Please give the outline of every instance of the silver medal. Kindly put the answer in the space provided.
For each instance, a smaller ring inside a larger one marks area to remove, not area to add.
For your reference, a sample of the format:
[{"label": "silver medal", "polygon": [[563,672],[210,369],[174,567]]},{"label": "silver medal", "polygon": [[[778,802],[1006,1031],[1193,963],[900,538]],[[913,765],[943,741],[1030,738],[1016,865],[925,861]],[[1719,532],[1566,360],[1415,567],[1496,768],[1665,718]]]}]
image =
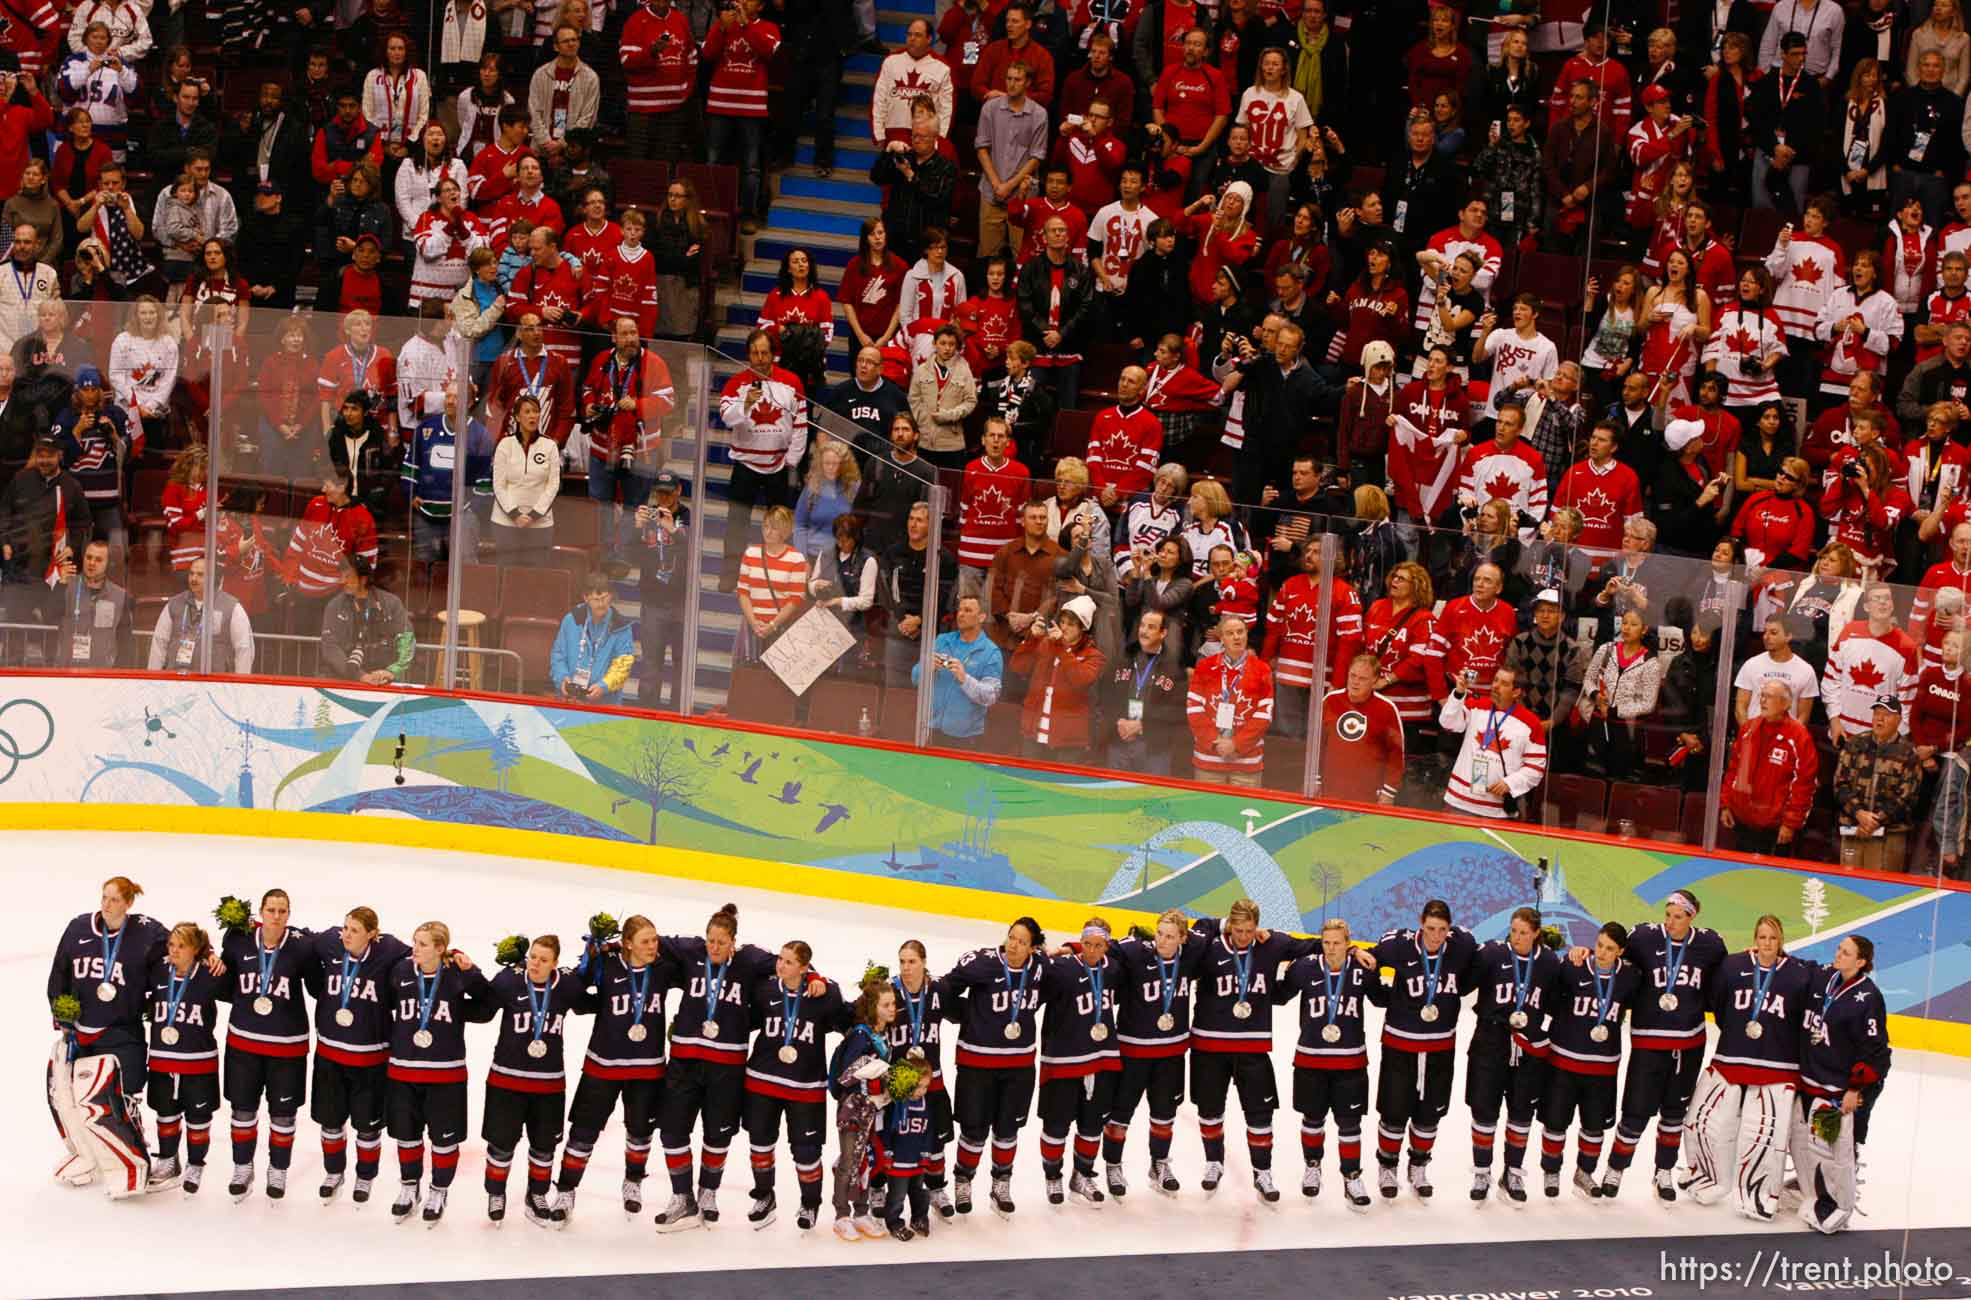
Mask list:
[{"label": "silver medal", "polygon": [[1099,1042],[1105,1041],[1109,1035],[1108,1026],[1101,1024],[1095,1024],[1090,1031],[1090,1037],[1092,1041]]},{"label": "silver medal", "polygon": [[1421,1020],[1426,1023],[1435,1023],[1439,1018],[1440,1013],[1438,1007],[1433,1003],[1424,1005],[1420,1010],[1419,1015]]},{"label": "silver medal", "polygon": [[704,1037],[711,1039],[715,1039],[719,1037],[719,1026],[717,1020],[709,1019],[704,1023],[703,1030]]},{"label": "silver medal", "polygon": [[422,1049],[431,1047],[434,1040],[431,1032],[427,1029],[419,1029],[413,1033],[413,1042],[416,1047]]},{"label": "silver medal", "polygon": [[1750,1039],[1756,1040],[1762,1037],[1763,1033],[1763,1025],[1757,1021],[1753,1021],[1747,1025],[1745,1030],[1746,1036]]},{"label": "silver medal", "polygon": [[107,1003],[114,1001],[117,995],[115,987],[112,983],[105,981],[97,985],[96,992],[99,1001]]},{"label": "silver medal", "polygon": [[645,1026],[639,1023],[629,1026],[626,1036],[630,1042],[641,1042],[645,1040],[648,1032]]},{"label": "silver medal", "polygon": [[337,1010],[334,1017],[337,1025],[345,1028],[353,1025],[355,1017],[353,1011],[345,1007]]},{"label": "silver medal", "polygon": [[1021,1033],[1020,1026],[1017,1021],[1006,1024],[1004,1031],[1004,1037],[1009,1041],[1018,1039]]},{"label": "silver medal", "polygon": [[1597,1024],[1590,1031],[1590,1038],[1596,1043],[1605,1042],[1609,1036],[1608,1026],[1604,1024]]},{"label": "silver medal", "polygon": [[529,1056],[536,1059],[542,1058],[547,1055],[548,1047],[544,1040],[536,1039],[529,1042],[526,1050]]},{"label": "silver medal", "polygon": [[272,998],[263,995],[256,998],[252,1005],[254,1013],[261,1016],[270,1015],[274,1008]]},{"label": "silver medal", "polygon": [[1530,1021],[1529,1014],[1522,1010],[1516,1010],[1509,1015],[1509,1025],[1516,1030],[1526,1028]]},{"label": "silver medal", "polygon": [[1158,1030],[1167,1032],[1175,1028],[1175,1016],[1167,1012],[1159,1016],[1156,1023]]},{"label": "silver medal", "polygon": [[1237,1019],[1244,1020],[1249,1018],[1252,1013],[1252,1007],[1250,1003],[1245,1001],[1240,1001],[1235,1003],[1232,1009],[1234,1015]]},{"label": "silver medal", "polygon": [[1666,992],[1658,998],[1658,1007],[1665,1011],[1673,1011],[1677,1009],[1679,1001],[1677,993],[1672,992]]},{"label": "silver medal", "polygon": [[167,1046],[174,1045],[179,1041],[179,1030],[174,1026],[166,1025],[159,1032],[160,1041]]},{"label": "silver medal", "polygon": [[1324,1041],[1331,1044],[1340,1041],[1342,1035],[1342,1031],[1339,1025],[1331,1023],[1323,1027],[1321,1036]]},{"label": "silver medal", "polygon": [[790,1044],[780,1047],[777,1054],[780,1062],[784,1064],[792,1064],[796,1062],[800,1053]]}]

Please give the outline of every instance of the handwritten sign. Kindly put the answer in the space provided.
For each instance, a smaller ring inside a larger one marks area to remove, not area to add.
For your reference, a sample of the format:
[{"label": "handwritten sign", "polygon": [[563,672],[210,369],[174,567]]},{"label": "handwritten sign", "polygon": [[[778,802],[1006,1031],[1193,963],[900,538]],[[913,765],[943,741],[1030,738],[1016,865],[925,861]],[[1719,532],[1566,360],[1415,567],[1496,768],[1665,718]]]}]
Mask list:
[{"label": "handwritten sign", "polygon": [[816,605],[789,626],[762,654],[761,659],[796,696],[802,696],[818,677],[855,645],[855,636],[827,609]]}]

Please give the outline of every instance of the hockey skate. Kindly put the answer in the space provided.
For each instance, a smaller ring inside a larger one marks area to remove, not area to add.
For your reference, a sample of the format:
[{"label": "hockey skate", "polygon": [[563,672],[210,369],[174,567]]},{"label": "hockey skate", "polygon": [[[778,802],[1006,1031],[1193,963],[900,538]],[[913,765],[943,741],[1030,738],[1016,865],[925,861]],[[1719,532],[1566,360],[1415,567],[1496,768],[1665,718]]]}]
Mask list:
[{"label": "hockey skate", "polygon": [[1046,1197],[1050,1205],[1059,1206],[1065,1202],[1065,1186],[1062,1178],[1057,1175],[1049,1175],[1045,1181],[1045,1189]]},{"label": "hockey skate", "polygon": [[346,1175],[341,1173],[327,1174],[319,1190],[319,1196],[324,1206],[332,1203],[338,1196]]},{"label": "hockey skate", "polygon": [[575,1216],[577,1193],[576,1188],[558,1192],[550,1211],[552,1226],[558,1230],[565,1229]]},{"label": "hockey skate", "polygon": [[1611,1167],[1604,1172],[1600,1185],[1600,1198],[1612,1200],[1618,1196],[1624,1171]]},{"label": "hockey skate", "polygon": [[546,1193],[528,1193],[523,1199],[523,1213],[527,1221],[540,1228],[547,1229],[555,1228],[566,1222],[565,1218],[558,1220],[555,1216],[555,1207]]},{"label": "hockey skate", "polygon": [[1280,1193],[1271,1170],[1260,1170],[1253,1173],[1253,1186],[1262,1203],[1275,1206],[1280,1200]]},{"label": "hockey skate", "polygon": [[1201,1187],[1206,1195],[1214,1194],[1224,1177],[1224,1166],[1222,1162],[1216,1161],[1208,1161],[1204,1167],[1201,1180]]},{"label": "hockey skate", "polygon": [[747,1216],[748,1222],[755,1230],[766,1228],[775,1221],[777,1214],[777,1201],[772,1192],[757,1194],[753,1197]]},{"label": "hockey skate", "polygon": [[960,1176],[953,1179],[952,1188],[955,1212],[962,1215],[969,1215],[973,1209],[972,1178]]},{"label": "hockey skate", "polygon": [[1126,1196],[1128,1188],[1122,1166],[1118,1164],[1108,1164],[1105,1170],[1108,1195],[1119,1200]]},{"label": "hockey skate", "polygon": [[1677,1198],[1672,1171],[1660,1169],[1655,1172],[1654,1180],[1658,1201],[1665,1206],[1674,1204]]},{"label": "hockey skate", "polygon": [[951,1220],[956,1212],[949,1190],[943,1187],[931,1189],[929,1196],[930,1204],[940,1217],[946,1220]]},{"label": "hockey skate", "polygon": [[367,1178],[358,1177],[353,1184],[352,1193],[352,1202],[357,1205],[365,1204],[371,1196],[373,1181]]},{"label": "hockey skate", "polygon": [[1378,1162],[1378,1187],[1380,1194],[1385,1200],[1394,1199],[1399,1193],[1399,1179],[1396,1167],[1391,1164],[1382,1164]]},{"label": "hockey skate", "polygon": [[1510,1204],[1517,1208],[1523,1207],[1529,1200],[1522,1173],[1519,1169],[1509,1167],[1503,1173],[1500,1179],[1500,1184]]},{"label": "hockey skate", "polygon": [[1560,1197],[1561,1181],[1559,1172],[1543,1172],[1543,1184],[1545,1197],[1552,1199]]},{"label": "hockey skate", "polygon": [[422,1213],[423,1222],[427,1228],[434,1228],[442,1218],[446,1207],[448,1196],[448,1188],[433,1186],[428,1190]]},{"label": "hockey skate", "polygon": [[661,1233],[670,1233],[702,1227],[703,1221],[700,1208],[696,1200],[688,1194],[674,1193],[667,1207],[655,1216],[656,1230]]},{"label": "hockey skate", "polygon": [[1093,1175],[1076,1172],[1070,1180],[1069,1187],[1070,1193],[1077,1202],[1094,1209],[1101,1209],[1105,1200],[1104,1194],[1097,1186]]},{"label": "hockey skate", "polygon": [[1602,1190],[1595,1180],[1591,1172],[1577,1167],[1572,1178],[1572,1183],[1577,1193],[1585,1199],[1592,1201],[1598,1200],[1602,1195]]},{"label": "hockey skate", "polygon": [[416,1203],[420,1192],[420,1182],[403,1182],[391,1209],[393,1220],[399,1223],[407,1222]]},{"label": "hockey skate", "polygon": [[252,1165],[239,1165],[235,1164],[228,1186],[228,1194],[236,1202],[242,1202],[248,1197],[253,1182],[254,1170]]},{"label": "hockey skate", "polygon": [[488,1195],[487,1212],[488,1217],[495,1227],[503,1226],[506,1213],[506,1197],[504,1193],[492,1193]]},{"label": "hockey skate", "polygon": [[1483,1202],[1488,1199],[1491,1185],[1490,1169],[1478,1169],[1474,1171],[1470,1197],[1473,1202]]},{"label": "hockey skate", "polygon": [[153,1159],[147,1183],[146,1190],[152,1192],[164,1190],[179,1183],[182,1177],[182,1171],[177,1157]]},{"label": "hockey skate", "polygon": [[803,1232],[812,1231],[818,1219],[819,1206],[803,1203],[797,1212],[796,1224],[798,1229]]},{"label": "hockey skate", "polygon": [[1010,1174],[995,1174],[992,1180],[990,1194],[993,1211],[1004,1219],[1010,1219],[1016,1209],[1010,1193]]},{"label": "hockey skate", "polygon": [[204,1168],[203,1164],[190,1164],[185,1169],[181,1186],[187,1195],[196,1194],[201,1186]]},{"label": "hockey skate", "polygon": [[1150,1179],[1158,1191],[1164,1195],[1174,1197],[1181,1189],[1181,1184],[1175,1176],[1168,1159],[1152,1160],[1150,1168]]},{"label": "hockey skate", "polygon": [[278,1201],[284,1199],[286,1188],[287,1170],[269,1167],[266,1178],[266,1195],[271,1200]]},{"label": "hockey skate", "polygon": [[1433,1195],[1433,1188],[1429,1178],[1429,1167],[1427,1163],[1420,1163],[1412,1159],[1407,1167],[1408,1182],[1414,1193],[1420,1198],[1428,1200]]},{"label": "hockey skate", "polygon": [[698,1210],[706,1227],[711,1227],[718,1222],[720,1215],[717,1205],[717,1189],[701,1186],[697,1197]]},{"label": "hockey skate", "polygon": [[1321,1165],[1307,1165],[1304,1170],[1301,1189],[1304,1196],[1310,1198],[1317,1197],[1322,1189],[1323,1175]]},{"label": "hockey skate", "polygon": [[632,1217],[639,1216],[643,1209],[642,1188],[642,1179],[625,1179],[622,1185],[621,1192],[622,1203],[625,1214]]},{"label": "hockey skate", "polygon": [[1367,1190],[1365,1180],[1358,1174],[1344,1176],[1344,1198],[1351,1209],[1357,1212],[1366,1212],[1372,1202]]}]

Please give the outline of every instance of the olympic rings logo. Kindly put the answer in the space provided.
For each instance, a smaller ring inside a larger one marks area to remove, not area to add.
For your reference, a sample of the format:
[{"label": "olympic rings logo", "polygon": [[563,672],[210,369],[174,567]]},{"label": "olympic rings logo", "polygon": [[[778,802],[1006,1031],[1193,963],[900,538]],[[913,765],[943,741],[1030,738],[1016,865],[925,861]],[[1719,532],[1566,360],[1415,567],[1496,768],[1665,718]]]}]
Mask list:
[{"label": "olympic rings logo", "polygon": [[[5,784],[18,770],[22,764],[47,752],[52,743],[54,731],[52,715],[46,706],[35,700],[19,697],[0,706],[0,760],[8,764],[0,776],[0,784]],[[38,744],[24,746],[21,741],[6,725],[6,714],[17,709],[30,710],[40,715],[39,730],[41,734]]]}]

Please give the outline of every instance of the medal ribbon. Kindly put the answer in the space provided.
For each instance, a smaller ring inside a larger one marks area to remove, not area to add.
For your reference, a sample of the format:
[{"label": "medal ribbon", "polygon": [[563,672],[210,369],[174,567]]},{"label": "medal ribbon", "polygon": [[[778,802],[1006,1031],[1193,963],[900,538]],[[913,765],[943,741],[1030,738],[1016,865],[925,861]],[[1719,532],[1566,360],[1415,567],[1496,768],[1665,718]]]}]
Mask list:
[{"label": "medal ribbon", "polygon": [[707,961],[707,986],[705,1010],[705,1020],[714,1022],[730,962],[722,963],[715,966]]},{"label": "medal ribbon", "polygon": [[1255,945],[1250,944],[1243,950],[1232,950],[1232,954],[1237,983],[1237,1001],[1241,1003],[1247,1002],[1247,996],[1251,962]]},{"label": "medal ribbon", "polygon": [[102,938],[104,953],[104,962],[103,983],[113,983],[113,975],[118,951],[125,932],[121,928],[113,933],[105,928]]},{"label": "medal ribbon", "polygon": [[256,942],[259,974],[257,991],[260,996],[269,996],[269,984],[271,972],[279,953],[279,945],[272,949],[263,948]]},{"label": "medal ribbon", "polygon": [[418,1031],[428,1032],[428,1024],[431,1017],[442,972],[442,968],[428,976],[421,971],[415,971],[418,993]]},{"label": "medal ribbon", "polygon": [[1523,1011],[1529,994],[1530,981],[1535,959],[1531,953],[1522,958],[1516,951],[1513,955],[1514,973],[1514,1011]]},{"label": "medal ribbon", "polygon": [[1328,969],[1324,963],[1322,971],[1326,1004],[1326,1023],[1332,1025],[1335,1020],[1338,1002],[1347,974],[1346,964],[1338,971]]},{"label": "medal ribbon", "polygon": [[1167,961],[1159,955],[1158,965],[1161,999],[1161,1010],[1163,1014],[1169,1014],[1173,1004],[1179,967],[1179,959],[1172,958]]},{"label": "medal ribbon", "polygon": [[1094,1017],[1097,1024],[1101,1024],[1104,1007],[1103,965],[1086,966],[1089,982],[1094,1000]]},{"label": "medal ribbon", "polygon": [[350,999],[354,973],[360,967],[361,959],[345,953],[342,959],[342,971],[339,1004],[342,1009],[346,1009]]},{"label": "medal ribbon", "polygon": [[1020,969],[1017,985],[1013,978],[1013,970],[1002,955],[1000,958],[1008,990],[1012,994],[1009,1023],[1016,1023],[1021,1012],[1027,983],[1032,967],[1031,962]]},{"label": "medal ribbon", "polygon": [[1761,967],[1755,958],[1753,963],[1754,977],[1754,1002],[1752,1010],[1752,1020],[1756,1021],[1760,1017],[1768,988],[1779,964],[1777,960],[1769,967]]},{"label": "medal ribbon", "polygon": [[1666,952],[1665,959],[1666,991],[1674,991],[1689,942],[1688,938],[1680,942],[1669,940],[1666,934]]},{"label": "medal ribbon", "polygon": [[801,986],[790,991],[783,988],[783,1021],[782,1040],[783,1046],[792,1046],[798,1021],[804,986],[804,981]]},{"label": "medal ribbon", "polygon": [[551,980],[537,987],[529,979],[526,983],[526,990],[530,1004],[532,1040],[538,1042],[543,1038],[548,1018],[552,984]]},{"label": "medal ribbon", "polygon": [[1419,953],[1425,973],[1426,987],[1425,1004],[1434,1004],[1439,991],[1441,966],[1448,946],[1440,948],[1435,955],[1423,950],[1419,944]]},{"label": "medal ribbon", "polygon": [[651,969],[649,965],[638,967],[629,967],[626,961],[626,969],[634,1000],[634,1008],[632,1014],[632,1025],[640,1024],[645,1013],[645,996]]},{"label": "medal ribbon", "polygon": [[1605,1023],[1612,1000],[1613,986],[1616,970],[1612,968],[1605,977],[1597,967],[1592,972],[1595,981],[1597,1005],[1596,1012],[1596,1024]]},{"label": "medal ribbon", "polygon": [[176,1013],[192,977],[191,971],[181,977],[173,970],[168,970],[169,980],[166,1022],[167,1027],[175,1024]]}]

